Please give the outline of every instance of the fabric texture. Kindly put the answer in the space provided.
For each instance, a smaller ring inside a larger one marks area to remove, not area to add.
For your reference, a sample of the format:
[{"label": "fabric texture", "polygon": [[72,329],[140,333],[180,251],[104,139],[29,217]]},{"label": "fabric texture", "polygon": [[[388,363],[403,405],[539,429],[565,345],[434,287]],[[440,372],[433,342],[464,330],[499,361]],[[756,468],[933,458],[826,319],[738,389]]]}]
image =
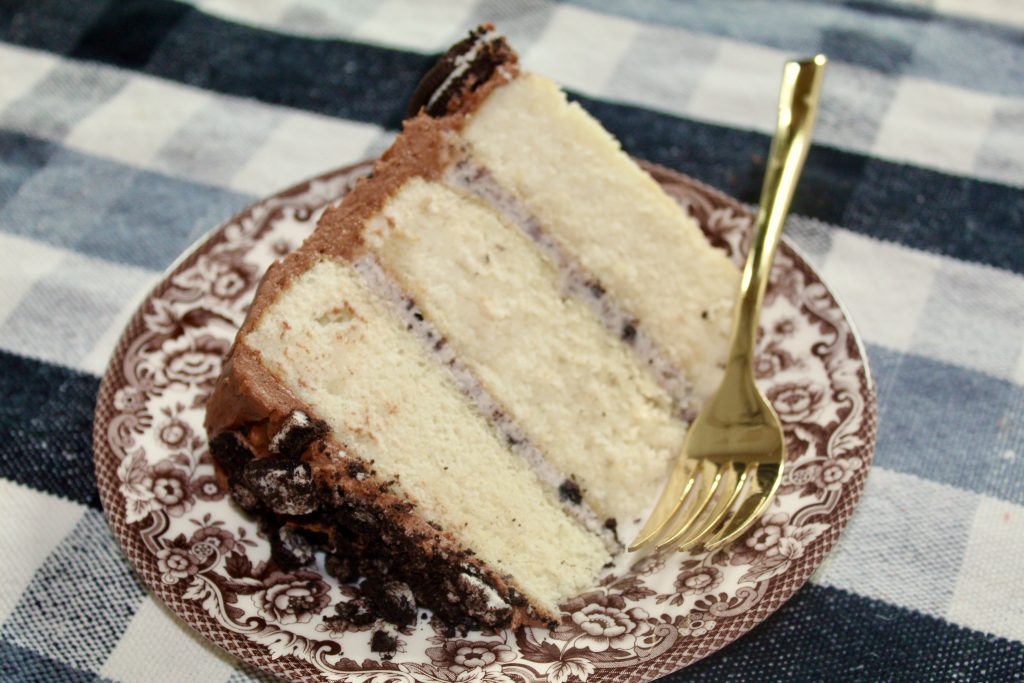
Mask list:
[{"label": "fabric texture", "polygon": [[199,236],[255,199],[320,172],[376,155],[391,141],[413,87],[438,52],[481,21],[494,21],[520,51],[526,66],[557,79],[637,156],[675,168],[751,203],[757,200],[783,61],[822,50],[830,57],[816,137],[787,232],[844,301],[867,344],[879,396],[880,428],[874,464],[859,508],[835,550],[805,588],[763,625],[668,681],[999,681],[1024,680],[1024,176],[1024,15],[1018,3],[924,0],[731,2],[487,0],[435,3],[308,0],[7,0],[0,4],[0,496],[0,681],[262,681],[271,679],[210,645],[147,595],[104,523],[93,479],[90,439],[97,384],[126,319],[166,267]]}]

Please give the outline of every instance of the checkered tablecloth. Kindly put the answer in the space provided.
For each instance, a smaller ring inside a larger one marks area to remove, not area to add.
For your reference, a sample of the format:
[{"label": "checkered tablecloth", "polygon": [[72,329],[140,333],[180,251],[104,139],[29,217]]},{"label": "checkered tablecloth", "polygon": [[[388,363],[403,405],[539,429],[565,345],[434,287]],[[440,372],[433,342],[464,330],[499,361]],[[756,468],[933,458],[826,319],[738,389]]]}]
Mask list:
[{"label": "checkered tablecloth", "polygon": [[90,440],[97,383],[125,320],[165,268],[197,237],[256,198],[321,171],[376,155],[392,138],[413,85],[436,53],[480,21],[493,20],[521,52],[526,66],[558,79],[636,155],[689,173],[749,203],[756,201],[783,60],[824,50],[831,58],[816,137],[788,231],[847,304],[866,341],[879,390],[880,430],[875,463],[859,508],[837,548],[805,588],[760,628],[671,680],[1008,681],[1024,676],[1024,4],[991,0],[877,0],[868,2],[607,0],[438,2],[295,0],[0,0],[0,680],[11,681],[203,682],[269,680],[209,645],[151,598],[128,565],[104,522],[94,485]]}]

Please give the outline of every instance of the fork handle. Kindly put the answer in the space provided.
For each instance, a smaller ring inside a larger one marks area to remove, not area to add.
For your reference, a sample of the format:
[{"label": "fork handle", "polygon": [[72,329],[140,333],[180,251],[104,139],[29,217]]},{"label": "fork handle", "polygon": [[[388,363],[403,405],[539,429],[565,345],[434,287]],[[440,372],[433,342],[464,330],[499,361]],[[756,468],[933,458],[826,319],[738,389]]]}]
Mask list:
[{"label": "fork handle", "polygon": [[729,368],[742,368],[751,378],[759,318],[772,263],[810,144],[826,60],[826,56],[820,54],[811,59],[787,62],[784,69],[778,109],[777,127],[771,146],[760,198],[753,239],[742,274],[732,332]]}]

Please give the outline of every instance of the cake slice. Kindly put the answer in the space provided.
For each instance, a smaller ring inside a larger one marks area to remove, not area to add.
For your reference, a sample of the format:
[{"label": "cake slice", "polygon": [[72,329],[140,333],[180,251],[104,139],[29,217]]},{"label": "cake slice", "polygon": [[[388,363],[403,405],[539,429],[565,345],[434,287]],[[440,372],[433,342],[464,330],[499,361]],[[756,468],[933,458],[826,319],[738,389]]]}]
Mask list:
[{"label": "cake slice", "polygon": [[738,272],[690,218],[598,123],[542,76],[520,72],[514,51],[486,25],[450,50],[417,88],[403,131],[366,178],[340,204],[327,210],[307,243],[267,271],[207,408],[210,449],[236,503],[269,522],[276,561],[286,566],[310,560],[313,547],[326,550],[328,569],[346,581],[362,575],[381,597],[375,608],[408,623],[413,599],[450,625],[470,628],[552,623],[560,603],[590,588],[620,547],[615,531],[619,522],[637,519],[654,499],[685,435],[687,416],[718,381]]}]

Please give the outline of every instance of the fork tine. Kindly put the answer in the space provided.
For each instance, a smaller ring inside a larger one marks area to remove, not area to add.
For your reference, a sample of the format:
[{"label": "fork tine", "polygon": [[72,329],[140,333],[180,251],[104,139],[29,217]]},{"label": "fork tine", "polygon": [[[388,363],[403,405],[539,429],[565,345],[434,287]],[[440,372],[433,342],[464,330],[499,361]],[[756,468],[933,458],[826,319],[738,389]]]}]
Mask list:
[{"label": "fork tine", "polygon": [[656,505],[644,526],[629,546],[628,551],[633,552],[647,545],[660,534],[665,526],[679,511],[690,492],[693,488],[696,480],[695,465],[694,461],[686,458],[681,458],[673,469],[669,480],[666,484]]},{"label": "fork tine", "polygon": [[[700,464],[702,468],[703,483],[707,488],[700,500],[686,515],[667,539],[659,539],[656,549],[660,550],[676,544],[679,538],[685,535],[693,525],[701,516],[719,488],[723,477],[723,467],[708,460],[701,460]],[[710,478],[710,484],[706,484]]]},{"label": "fork tine", "polygon": [[685,551],[695,546],[715,530],[732,509],[740,494],[743,490],[749,473],[749,467],[743,462],[732,461],[728,464],[729,480],[729,487],[724,490],[728,492],[722,494],[700,529],[686,538],[681,539],[678,547],[679,551]]},{"label": "fork tine", "polygon": [[756,471],[755,486],[761,490],[744,500],[735,514],[722,528],[715,536],[705,543],[705,548],[710,551],[724,546],[735,540],[746,531],[759,519],[772,498],[780,482],[778,475],[779,465],[773,464],[760,464]]}]

